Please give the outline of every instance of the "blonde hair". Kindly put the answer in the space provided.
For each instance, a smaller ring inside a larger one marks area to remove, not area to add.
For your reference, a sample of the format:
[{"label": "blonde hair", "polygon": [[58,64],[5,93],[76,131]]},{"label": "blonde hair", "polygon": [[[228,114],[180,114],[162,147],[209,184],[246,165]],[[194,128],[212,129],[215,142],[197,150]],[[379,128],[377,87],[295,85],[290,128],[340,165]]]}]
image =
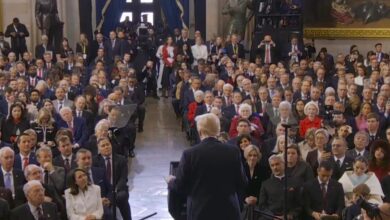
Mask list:
[{"label": "blonde hair", "polygon": [[257,153],[258,157],[258,160],[259,162],[262,156],[258,147],[254,145],[250,145],[246,147],[244,151],[244,155],[245,159],[248,159],[249,153],[252,153],[250,152],[255,151]]}]

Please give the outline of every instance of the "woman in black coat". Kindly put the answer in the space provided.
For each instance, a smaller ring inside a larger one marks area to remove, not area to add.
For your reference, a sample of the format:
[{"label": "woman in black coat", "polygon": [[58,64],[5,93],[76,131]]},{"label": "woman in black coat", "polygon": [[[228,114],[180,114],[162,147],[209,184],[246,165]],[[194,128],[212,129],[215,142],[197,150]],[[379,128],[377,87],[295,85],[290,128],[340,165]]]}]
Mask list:
[{"label": "woman in black coat", "polygon": [[15,143],[16,139],[16,137],[22,133],[26,130],[30,128],[30,124],[28,120],[26,119],[25,115],[25,111],[22,105],[15,103],[17,104],[12,104],[10,108],[10,113],[9,115],[2,124],[2,129],[1,127],[2,135],[2,141],[10,143]]}]

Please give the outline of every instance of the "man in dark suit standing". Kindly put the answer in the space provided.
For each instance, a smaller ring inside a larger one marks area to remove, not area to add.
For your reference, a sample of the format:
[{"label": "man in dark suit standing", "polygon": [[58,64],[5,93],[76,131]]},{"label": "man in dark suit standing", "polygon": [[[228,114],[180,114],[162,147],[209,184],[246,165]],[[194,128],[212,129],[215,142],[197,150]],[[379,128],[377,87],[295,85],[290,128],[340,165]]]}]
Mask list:
[{"label": "man in dark suit standing", "polygon": [[14,209],[11,213],[10,220],[37,220],[35,219],[41,220],[45,219],[46,220],[55,220],[59,219],[56,205],[53,203],[45,202],[44,199],[45,199],[44,188],[41,183],[37,180],[32,180],[24,185],[23,190],[28,201],[28,202]]},{"label": "man in dark suit standing", "polygon": [[283,54],[283,58],[287,61],[292,62],[299,62],[303,56],[304,54],[303,55],[304,50],[303,45],[298,42],[298,38],[295,36],[294,35],[291,39],[291,42],[286,46]]},{"label": "man in dark suit standing", "polygon": [[43,59],[43,55],[48,51],[50,51],[54,52],[54,48],[50,45],[48,43],[49,40],[47,35],[42,35],[41,38],[41,43],[37,45],[36,44],[35,51],[35,57],[38,59]]},{"label": "man in dark suit standing", "polygon": [[16,56],[16,60],[19,60],[19,57],[23,55],[23,53],[27,51],[26,41],[25,38],[29,36],[29,32],[24,24],[20,23],[18,18],[13,18],[13,23],[7,26],[5,34],[5,37],[11,37],[11,43],[12,51],[15,52]]},{"label": "man in dark suit standing", "polygon": [[[128,169],[127,162],[126,158],[118,154],[113,154],[112,150],[112,146],[108,138],[100,138],[97,143],[99,151],[99,154],[93,158],[93,166],[103,168],[105,171],[106,177],[110,184],[116,187],[117,195],[116,201],[119,209],[124,220],[125,219],[131,219],[131,215],[130,206],[128,202],[129,195],[129,191],[127,183],[128,181],[127,174],[128,176]],[[115,174],[112,169],[115,166]]]},{"label": "man in dark suit standing", "polygon": [[198,117],[197,124],[197,128],[201,139],[201,143],[190,149],[184,151],[178,168],[176,177],[170,175],[167,179],[169,189],[173,191],[187,196],[187,215],[194,220],[209,219],[240,220],[240,207],[242,199],[242,192],[247,182],[243,169],[239,149],[231,145],[227,145],[220,142],[216,139],[220,131],[220,121],[216,115],[209,113]]},{"label": "man in dark suit standing", "polygon": [[344,173],[345,171],[349,171],[353,169],[353,159],[349,157],[346,156],[347,147],[347,143],[345,139],[340,137],[334,137],[332,143],[332,155],[329,159],[329,161],[333,167],[332,179],[337,180],[339,180]]},{"label": "man in dark suit standing", "polygon": [[9,52],[11,51],[11,48],[8,42],[4,40],[4,33],[2,32],[0,32],[0,55],[7,57]]},{"label": "man in dark suit standing", "polygon": [[74,111],[73,112],[73,116],[76,117],[82,118],[85,120],[87,129],[89,134],[92,134],[94,131],[95,117],[94,119],[93,113],[90,112],[85,110],[86,105],[86,101],[84,97],[85,96],[77,96],[74,101],[75,107]]},{"label": "man in dark suit standing", "polygon": [[245,57],[245,53],[244,46],[238,42],[238,36],[235,34],[234,33],[231,37],[231,44],[230,42],[227,46],[226,44],[226,50],[227,54],[231,60],[235,63],[237,60],[238,59],[244,59]]},{"label": "man in dark suit standing", "polygon": [[263,40],[262,40],[258,46],[257,54],[260,56],[263,64],[268,64],[275,63],[276,61],[276,45],[273,41],[271,36],[269,35],[265,35]]},{"label": "man in dark suit standing", "polygon": [[341,218],[342,211],[344,207],[344,194],[342,185],[335,180],[331,179],[332,174],[333,170],[332,164],[327,161],[323,161],[319,166],[317,170],[318,177],[304,184],[303,189],[303,195],[304,207],[307,218],[304,219],[311,219],[316,220],[321,219],[322,216],[333,216],[338,217],[340,220]]},{"label": "man in dark suit standing", "polygon": [[121,56],[123,48],[122,47],[122,43],[120,39],[117,39],[117,37],[115,31],[111,31],[109,37],[110,38],[109,40],[105,42],[104,48],[110,63],[111,64],[114,60],[116,55],[117,56]]}]

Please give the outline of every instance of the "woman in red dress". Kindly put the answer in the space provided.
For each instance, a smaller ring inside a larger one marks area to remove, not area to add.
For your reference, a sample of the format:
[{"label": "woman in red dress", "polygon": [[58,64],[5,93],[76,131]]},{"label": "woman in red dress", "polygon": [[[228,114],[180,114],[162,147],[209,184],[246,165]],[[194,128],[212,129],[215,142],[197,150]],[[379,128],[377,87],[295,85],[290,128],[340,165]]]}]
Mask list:
[{"label": "woman in red dress", "polygon": [[319,108],[317,104],[314,102],[310,101],[305,105],[304,112],[306,116],[306,118],[300,121],[299,126],[300,126],[299,131],[301,137],[304,138],[305,135],[307,130],[310,128],[320,128],[322,123],[322,119],[318,116],[319,112]]},{"label": "woman in red dress", "polygon": [[235,138],[238,134],[237,127],[238,123],[241,118],[247,119],[250,121],[251,125],[251,136],[255,138],[260,142],[261,142],[261,137],[264,133],[264,129],[261,123],[259,118],[256,116],[252,115],[252,107],[248,104],[245,103],[240,105],[239,110],[239,114],[234,117],[231,122],[231,127],[230,125],[229,134],[230,138]]}]

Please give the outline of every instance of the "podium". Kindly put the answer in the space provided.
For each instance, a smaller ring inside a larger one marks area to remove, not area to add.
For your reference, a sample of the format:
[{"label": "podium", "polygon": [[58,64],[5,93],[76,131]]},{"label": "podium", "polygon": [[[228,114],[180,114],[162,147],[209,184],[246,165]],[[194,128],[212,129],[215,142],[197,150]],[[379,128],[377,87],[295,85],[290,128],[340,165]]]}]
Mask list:
[{"label": "podium", "polygon": [[[172,217],[176,220],[186,220],[187,218],[187,207],[186,202],[187,204],[187,199],[185,195],[177,194],[179,193],[169,190],[168,191],[168,210]],[[178,161],[171,161],[170,163],[170,167],[169,174],[175,176],[176,176],[176,173],[179,163]]]}]

